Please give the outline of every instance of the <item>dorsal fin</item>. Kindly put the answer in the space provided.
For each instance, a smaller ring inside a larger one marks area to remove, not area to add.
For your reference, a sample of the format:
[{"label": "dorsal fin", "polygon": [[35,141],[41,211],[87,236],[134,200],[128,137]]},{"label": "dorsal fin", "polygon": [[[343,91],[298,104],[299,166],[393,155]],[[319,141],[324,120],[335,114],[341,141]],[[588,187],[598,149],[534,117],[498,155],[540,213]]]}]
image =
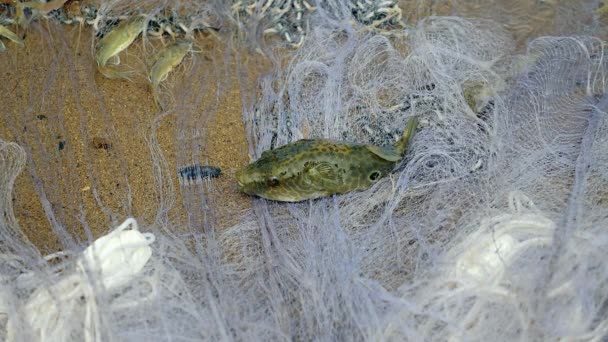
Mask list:
[{"label": "dorsal fin", "polygon": [[273,154],[273,150],[266,150],[262,152],[261,157],[261,158],[265,158],[270,157],[271,154]]},{"label": "dorsal fin", "polygon": [[402,158],[405,153],[414,134],[417,126],[417,118],[411,118],[408,122],[403,133],[401,138],[396,142],[394,146],[385,146],[383,147],[371,145],[367,145],[366,148],[371,152],[377,156],[385,160],[392,162],[396,162],[402,159]]},{"label": "dorsal fin", "polygon": [[401,160],[402,156],[395,148],[391,147],[382,147],[370,145],[369,145],[365,147],[371,152],[377,156],[385,160],[392,162],[396,162],[400,160]]},{"label": "dorsal fin", "polygon": [[407,123],[403,133],[400,139],[396,142],[394,146],[394,150],[401,156],[403,156],[407,150],[416,130],[418,122],[417,118],[413,116]]}]

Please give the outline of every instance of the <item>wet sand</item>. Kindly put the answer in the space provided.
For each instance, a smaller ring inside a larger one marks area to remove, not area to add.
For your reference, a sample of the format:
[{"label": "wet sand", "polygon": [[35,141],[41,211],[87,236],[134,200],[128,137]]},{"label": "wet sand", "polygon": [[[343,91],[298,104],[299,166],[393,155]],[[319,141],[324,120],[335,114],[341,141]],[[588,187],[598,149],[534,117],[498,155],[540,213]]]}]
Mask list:
[{"label": "wet sand", "polygon": [[[44,23],[33,27],[27,34],[25,49],[8,42],[8,52],[0,56],[0,68],[3,72],[0,88],[4,97],[0,129],[0,139],[16,142],[25,147],[30,157],[26,166],[17,179],[13,193],[14,212],[22,229],[43,254],[62,249],[48,221],[54,221],[82,240],[100,236],[131,214],[145,224],[152,224],[158,209],[159,195],[154,190],[153,166],[149,144],[151,123],[161,112],[157,109],[145,78],[141,74],[132,81],[107,79],[95,71],[91,51],[91,32],[86,27],[78,40],[77,28],[46,27]],[[218,98],[214,86],[205,87],[208,93],[197,108],[188,108],[191,117],[205,119],[204,133],[192,146],[200,146],[199,161],[222,168],[223,175],[209,182],[206,190],[219,228],[234,223],[234,213],[248,209],[252,199],[237,192],[233,178],[235,170],[249,162],[238,83],[231,79]],[[180,188],[177,175],[177,122],[185,119],[172,113],[161,121],[156,136],[166,159],[177,200],[171,215],[184,216],[179,193],[188,189]],[[203,68],[223,59],[223,47],[212,37],[201,37],[195,42],[204,49]],[[131,67],[137,66],[143,52],[141,43],[135,43],[120,63]],[[175,86],[190,70],[181,67],[166,82],[176,90]],[[216,84],[218,79],[204,79],[210,85]],[[92,236],[87,236],[85,226],[90,229]],[[47,208],[53,208],[45,211],[43,203],[48,201]],[[45,195],[41,197],[41,185]],[[193,97],[202,96],[196,92]]]}]

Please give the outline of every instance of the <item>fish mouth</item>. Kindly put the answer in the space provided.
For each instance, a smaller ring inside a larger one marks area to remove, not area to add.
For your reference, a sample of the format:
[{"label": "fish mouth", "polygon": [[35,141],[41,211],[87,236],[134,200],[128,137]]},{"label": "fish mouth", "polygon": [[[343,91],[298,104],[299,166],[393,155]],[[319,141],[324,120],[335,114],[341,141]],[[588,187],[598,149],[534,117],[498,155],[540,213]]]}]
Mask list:
[{"label": "fish mouth", "polygon": [[235,178],[237,182],[238,188],[241,189],[243,188],[244,184],[242,176],[242,172],[240,170],[235,174]]},{"label": "fish mouth", "polygon": [[240,182],[237,182],[238,191],[245,194],[250,195],[255,195],[256,193],[254,189],[255,188],[252,188],[251,184],[244,184]]},{"label": "fish mouth", "polygon": [[239,191],[246,194],[251,195],[255,194],[257,187],[257,183],[251,180],[247,175],[245,170],[241,169],[236,172],[235,177],[238,191]]},{"label": "fish mouth", "polygon": [[245,190],[245,185],[239,173],[238,172],[235,178],[236,178],[237,187],[238,191],[244,192]]}]

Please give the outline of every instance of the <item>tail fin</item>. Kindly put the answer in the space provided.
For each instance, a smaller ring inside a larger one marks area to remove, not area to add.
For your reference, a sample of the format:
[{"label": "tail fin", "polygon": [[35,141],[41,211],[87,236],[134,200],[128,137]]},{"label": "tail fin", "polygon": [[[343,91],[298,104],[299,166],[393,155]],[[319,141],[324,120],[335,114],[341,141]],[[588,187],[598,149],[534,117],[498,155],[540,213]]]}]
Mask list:
[{"label": "tail fin", "polygon": [[133,71],[119,71],[115,70],[110,67],[104,66],[102,67],[98,66],[97,68],[99,72],[107,78],[112,79],[124,79],[128,81],[133,82],[132,77],[128,77],[135,72]]},{"label": "tail fin", "polygon": [[17,44],[21,45],[22,47],[25,45],[23,39],[3,25],[0,25],[0,36],[3,36]]},{"label": "tail fin", "polygon": [[397,152],[401,155],[405,154],[414,135],[418,124],[418,119],[414,117],[409,119],[407,123],[401,138],[397,142],[394,147]]},{"label": "tail fin", "polygon": [[151,87],[151,91],[154,98],[154,101],[157,107],[157,109],[162,110],[164,111],[165,109],[162,101],[160,96],[159,89],[159,85],[157,84],[152,84]]}]

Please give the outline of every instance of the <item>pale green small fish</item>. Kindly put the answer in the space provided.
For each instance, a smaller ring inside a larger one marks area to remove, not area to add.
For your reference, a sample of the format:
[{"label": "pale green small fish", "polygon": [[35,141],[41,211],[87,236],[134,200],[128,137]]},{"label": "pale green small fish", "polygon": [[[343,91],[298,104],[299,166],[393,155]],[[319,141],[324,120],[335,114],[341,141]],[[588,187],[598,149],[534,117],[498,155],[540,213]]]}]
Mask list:
[{"label": "pale green small fish", "polygon": [[109,78],[128,78],[124,72],[118,72],[106,66],[112,58],[112,64],[119,64],[120,60],[118,54],[130,46],[144,29],[146,21],[145,17],[141,16],[138,16],[130,20],[122,22],[115,28],[105,36],[101,40],[97,46],[95,58],[98,66],[98,70],[105,76]]},{"label": "pale green small fish", "polygon": [[239,190],[247,194],[278,201],[295,202],[366,189],[391,172],[404,156],[417,127],[417,118],[412,118],[408,122],[400,140],[392,146],[383,147],[334,141],[322,139],[315,140],[311,139],[300,140],[280,147],[274,150],[265,151],[257,161],[237,171],[236,176],[238,182]]},{"label": "pale green small fish", "polygon": [[161,82],[165,80],[173,69],[180,64],[188,52],[192,50],[192,42],[188,40],[179,40],[172,45],[161,51],[157,55],[153,57],[153,64],[150,71],[149,78],[152,88],[152,92],[157,103],[160,107],[161,104],[158,92],[158,88]]},{"label": "pale green small fish", "polygon": [[[2,36],[10,40],[19,45],[24,46],[24,41],[16,34],[3,25],[0,25],[0,36]],[[0,52],[4,52],[5,48],[4,44],[0,41]]]}]

